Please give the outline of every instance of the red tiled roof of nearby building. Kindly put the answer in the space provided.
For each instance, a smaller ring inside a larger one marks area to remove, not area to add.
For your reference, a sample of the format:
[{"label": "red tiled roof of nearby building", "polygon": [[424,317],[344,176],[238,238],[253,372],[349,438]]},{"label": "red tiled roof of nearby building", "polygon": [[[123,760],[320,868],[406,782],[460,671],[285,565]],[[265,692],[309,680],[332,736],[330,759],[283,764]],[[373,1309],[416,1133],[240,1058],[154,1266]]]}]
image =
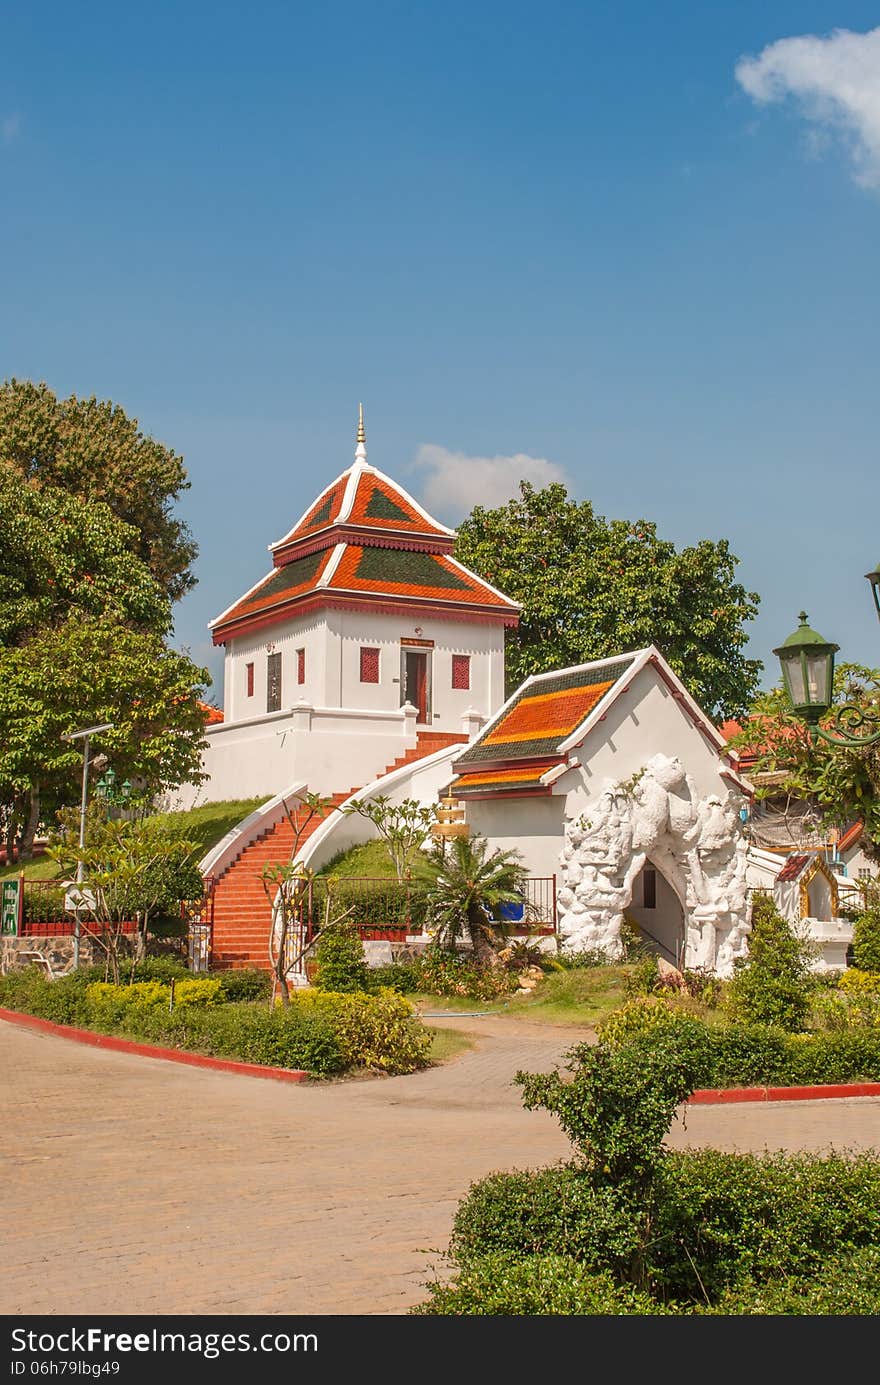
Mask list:
[{"label": "red tiled roof of nearby building", "polygon": [[209,704],[203,702],[199,702],[199,706],[206,714],[206,724],[210,725],[224,722],[224,714],[222,710]]},{"label": "red tiled roof of nearby building", "polygon": [[214,644],[222,644],[235,635],[289,618],[298,611],[329,605],[361,609],[401,610],[404,604],[433,606],[441,612],[459,611],[462,618],[516,625],[520,607],[448,556],[456,534],[431,518],[401,487],[360,459],[327,488],[284,538],[271,546],[275,569],[211,623]]},{"label": "red tiled roof of nearby building", "polygon": [[842,852],[848,850],[858,842],[864,830],[864,824],[862,820],[857,820],[848,828],[842,834],[836,843],[838,852]]},{"label": "red tiled roof of nearby building", "polygon": [[777,877],[777,884],[796,880],[814,858],[810,855],[802,854],[796,854],[789,856]]}]

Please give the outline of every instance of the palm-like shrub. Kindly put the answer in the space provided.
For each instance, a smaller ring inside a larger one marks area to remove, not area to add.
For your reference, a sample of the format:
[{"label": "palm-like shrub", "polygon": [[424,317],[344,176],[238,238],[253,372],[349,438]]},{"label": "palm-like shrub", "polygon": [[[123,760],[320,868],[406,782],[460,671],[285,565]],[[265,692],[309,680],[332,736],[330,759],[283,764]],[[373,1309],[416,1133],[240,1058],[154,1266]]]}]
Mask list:
[{"label": "palm-like shrub", "polygon": [[487,839],[476,836],[453,838],[448,844],[436,846],[417,863],[417,874],[428,884],[428,924],[438,945],[453,950],[463,938],[469,939],[477,964],[484,967],[499,965],[494,944],[503,931],[504,924],[498,915],[502,905],[522,902],[522,887],[526,874],[517,851],[497,849],[489,853]]}]

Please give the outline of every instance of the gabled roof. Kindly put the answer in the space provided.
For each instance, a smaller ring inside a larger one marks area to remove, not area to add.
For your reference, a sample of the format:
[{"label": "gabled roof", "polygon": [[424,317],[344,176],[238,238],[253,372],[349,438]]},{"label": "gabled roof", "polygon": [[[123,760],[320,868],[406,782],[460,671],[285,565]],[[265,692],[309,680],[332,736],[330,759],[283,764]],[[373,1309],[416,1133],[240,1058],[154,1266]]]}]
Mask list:
[{"label": "gabled roof", "polygon": [[[611,705],[643,667],[652,665],[671,689],[682,710],[723,758],[725,741],[654,646],[550,673],[531,676],[511,697],[452,767],[458,777],[451,783],[449,792],[461,798],[549,794],[553,783],[574,761],[569,755],[605,717]],[[721,772],[748,794],[750,786],[738,776],[732,766],[726,765]]]}]

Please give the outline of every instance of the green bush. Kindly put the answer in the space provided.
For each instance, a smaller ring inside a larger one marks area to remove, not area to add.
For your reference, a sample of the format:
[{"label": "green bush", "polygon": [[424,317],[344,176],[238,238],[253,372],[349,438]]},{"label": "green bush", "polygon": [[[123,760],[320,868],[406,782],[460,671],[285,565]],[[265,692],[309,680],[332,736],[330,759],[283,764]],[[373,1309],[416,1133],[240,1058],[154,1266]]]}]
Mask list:
[{"label": "green bush", "polygon": [[[857,1257],[866,1296],[870,1290],[868,1268],[880,1252],[880,1161],[873,1155],[846,1156],[733,1154],[704,1150],[670,1152],[661,1163],[644,1266],[646,1286],[657,1303],[692,1305],[715,1305],[781,1289],[787,1279],[811,1279],[831,1257]],[[506,1264],[551,1254],[574,1261],[590,1274],[605,1273],[616,1283],[629,1283],[638,1239],[633,1211],[615,1188],[597,1189],[581,1165],[569,1164],[546,1169],[496,1173],[473,1185],[455,1214],[450,1253],[460,1271],[468,1271],[489,1257]],[[495,1313],[519,1312],[496,1299]],[[512,1302],[518,1301],[519,1289],[514,1285]],[[760,1310],[728,1307],[731,1312]]]},{"label": "green bush", "polygon": [[172,978],[176,980],[190,978],[194,975],[182,959],[171,957],[146,956],[136,963],[133,970],[129,966],[124,969],[123,979],[127,981],[131,977],[135,982],[152,981],[159,981],[166,985]]},{"label": "green bush", "polygon": [[759,894],[754,897],[747,958],[735,961],[735,973],[727,988],[724,1005],[728,1016],[736,1022],[752,1025],[773,1025],[791,1031],[803,1029],[809,1014],[815,983],[810,973],[811,954],[808,945],[798,938],[780,913],[769,895]]},{"label": "green bush", "polygon": [[861,970],[876,973],[880,972],[880,904],[873,904],[860,913],[854,922],[852,948],[854,965]]},{"label": "green bush", "polygon": [[715,1300],[726,1289],[746,1277],[758,1284],[774,1284],[789,1276],[815,1275],[826,1260],[880,1244],[880,1162],[875,1155],[747,1154],[700,1150],[671,1153],[664,1163],[652,1251],[651,1276],[655,1291],[666,1298]]},{"label": "green bush", "polygon": [[608,966],[611,960],[606,952],[600,948],[575,951],[560,951],[553,959],[562,969],[567,970]]},{"label": "green bush", "polygon": [[374,879],[349,878],[343,875],[335,877],[319,876],[314,880],[312,888],[312,918],[319,927],[323,921],[328,893],[331,899],[331,917],[337,917],[346,911],[346,923],[359,929],[400,929],[412,933],[422,932],[427,914],[427,891],[424,885],[398,881],[394,878]]},{"label": "green bush", "polygon": [[427,1065],[432,1042],[431,1034],[414,1014],[412,1007],[403,997],[390,990],[378,994],[306,992],[297,995],[293,1003],[305,1012],[313,1011],[330,1017],[346,1067],[365,1067],[373,1070],[400,1073],[412,1071]]},{"label": "green bush", "polygon": [[413,1315],[530,1315],[657,1315],[667,1312],[654,1298],[627,1285],[618,1284],[609,1273],[592,1273],[576,1261],[564,1255],[540,1254],[521,1260],[512,1260],[500,1255],[490,1255],[474,1262],[461,1271],[452,1285],[430,1284],[430,1300],[409,1310]]},{"label": "green bush", "polygon": [[315,949],[316,970],[315,984],[323,990],[339,993],[364,992],[368,989],[368,972],[360,933],[347,922],[328,925],[321,931]]},{"label": "green bush", "polygon": [[629,1208],[612,1187],[596,1187],[580,1166],[571,1163],[544,1169],[494,1173],[473,1184],[455,1213],[450,1252],[461,1267],[490,1254],[513,1259],[546,1253],[569,1257],[593,1271],[612,1270],[617,1277],[624,1276],[638,1248],[638,1232]]},{"label": "green bush", "polygon": [[423,989],[421,970],[417,961],[394,963],[369,969],[370,989],[390,989],[402,994],[413,994]]},{"label": "green bush", "polygon": [[120,1033],[136,1039],[249,1062],[304,1069],[320,1076],[359,1067],[389,1073],[409,1072],[429,1064],[432,1037],[404,998],[392,992],[339,994],[309,990],[294,995],[287,1007],[248,1002],[222,1003],[222,978],[187,978],[175,983],[175,1009],[169,1010],[170,988],[155,980],[117,987],[95,978],[98,967],[50,983],[36,967],[0,977],[0,1005],[60,1022]]},{"label": "green bush", "polygon": [[806,1276],[784,1276],[762,1284],[746,1279],[724,1291],[713,1306],[699,1310],[704,1313],[728,1316],[739,1315],[844,1316],[880,1314],[880,1246],[867,1246],[851,1255],[831,1259]]},{"label": "green bush", "polygon": [[317,1075],[327,1076],[343,1071],[347,1065],[330,1015],[295,1005],[270,1009],[246,1002],[209,1009],[188,1006],[169,1012],[164,1007],[129,1011],[126,1017],[126,1032],[137,1038],[158,1044],[256,1064],[304,1070]]},{"label": "green bush", "polygon": [[272,977],[270,973],[253,968],[232,969],[211,973],[212,978],[219,981],[223,998],[229,1002],[269,1000],[272,993]]},{"label": "green bush", "polygon": [[418,970],[419,982],[418,989],[429,994],[466,997],[481,1000],[491,1000],[510,993],[517,988],[518,982],[516,976],[502,967],[486,968],[477,966],[468,954],[449,950],[431,945],[415,965]]},{"label": "green bush", "polygon": [[634,962],[624,976],[624,993],[629,998],[650,995],[658,980],[658,970],[657,959],[655,955],[651,955],[640,958]]}]

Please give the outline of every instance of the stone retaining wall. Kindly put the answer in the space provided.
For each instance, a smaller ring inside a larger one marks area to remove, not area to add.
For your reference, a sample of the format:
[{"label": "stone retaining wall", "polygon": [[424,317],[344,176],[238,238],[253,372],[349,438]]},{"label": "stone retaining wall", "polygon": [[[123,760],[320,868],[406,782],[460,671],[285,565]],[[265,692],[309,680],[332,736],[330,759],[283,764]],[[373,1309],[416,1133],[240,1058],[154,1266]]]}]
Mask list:
[{"label": "stone retaining wall", "polygon": [[[43,966],[47,964],[53,976],[64,974],[73,969],[74,937],[63,936],[5,937],[0,942],[0,971],[4,974],[10,971],[22,969],[36,962]],[[87,936],[82,936],[80,946],[80,960],[83,965],[89,965],[103,959],[103,953],[99,945]]]}]

